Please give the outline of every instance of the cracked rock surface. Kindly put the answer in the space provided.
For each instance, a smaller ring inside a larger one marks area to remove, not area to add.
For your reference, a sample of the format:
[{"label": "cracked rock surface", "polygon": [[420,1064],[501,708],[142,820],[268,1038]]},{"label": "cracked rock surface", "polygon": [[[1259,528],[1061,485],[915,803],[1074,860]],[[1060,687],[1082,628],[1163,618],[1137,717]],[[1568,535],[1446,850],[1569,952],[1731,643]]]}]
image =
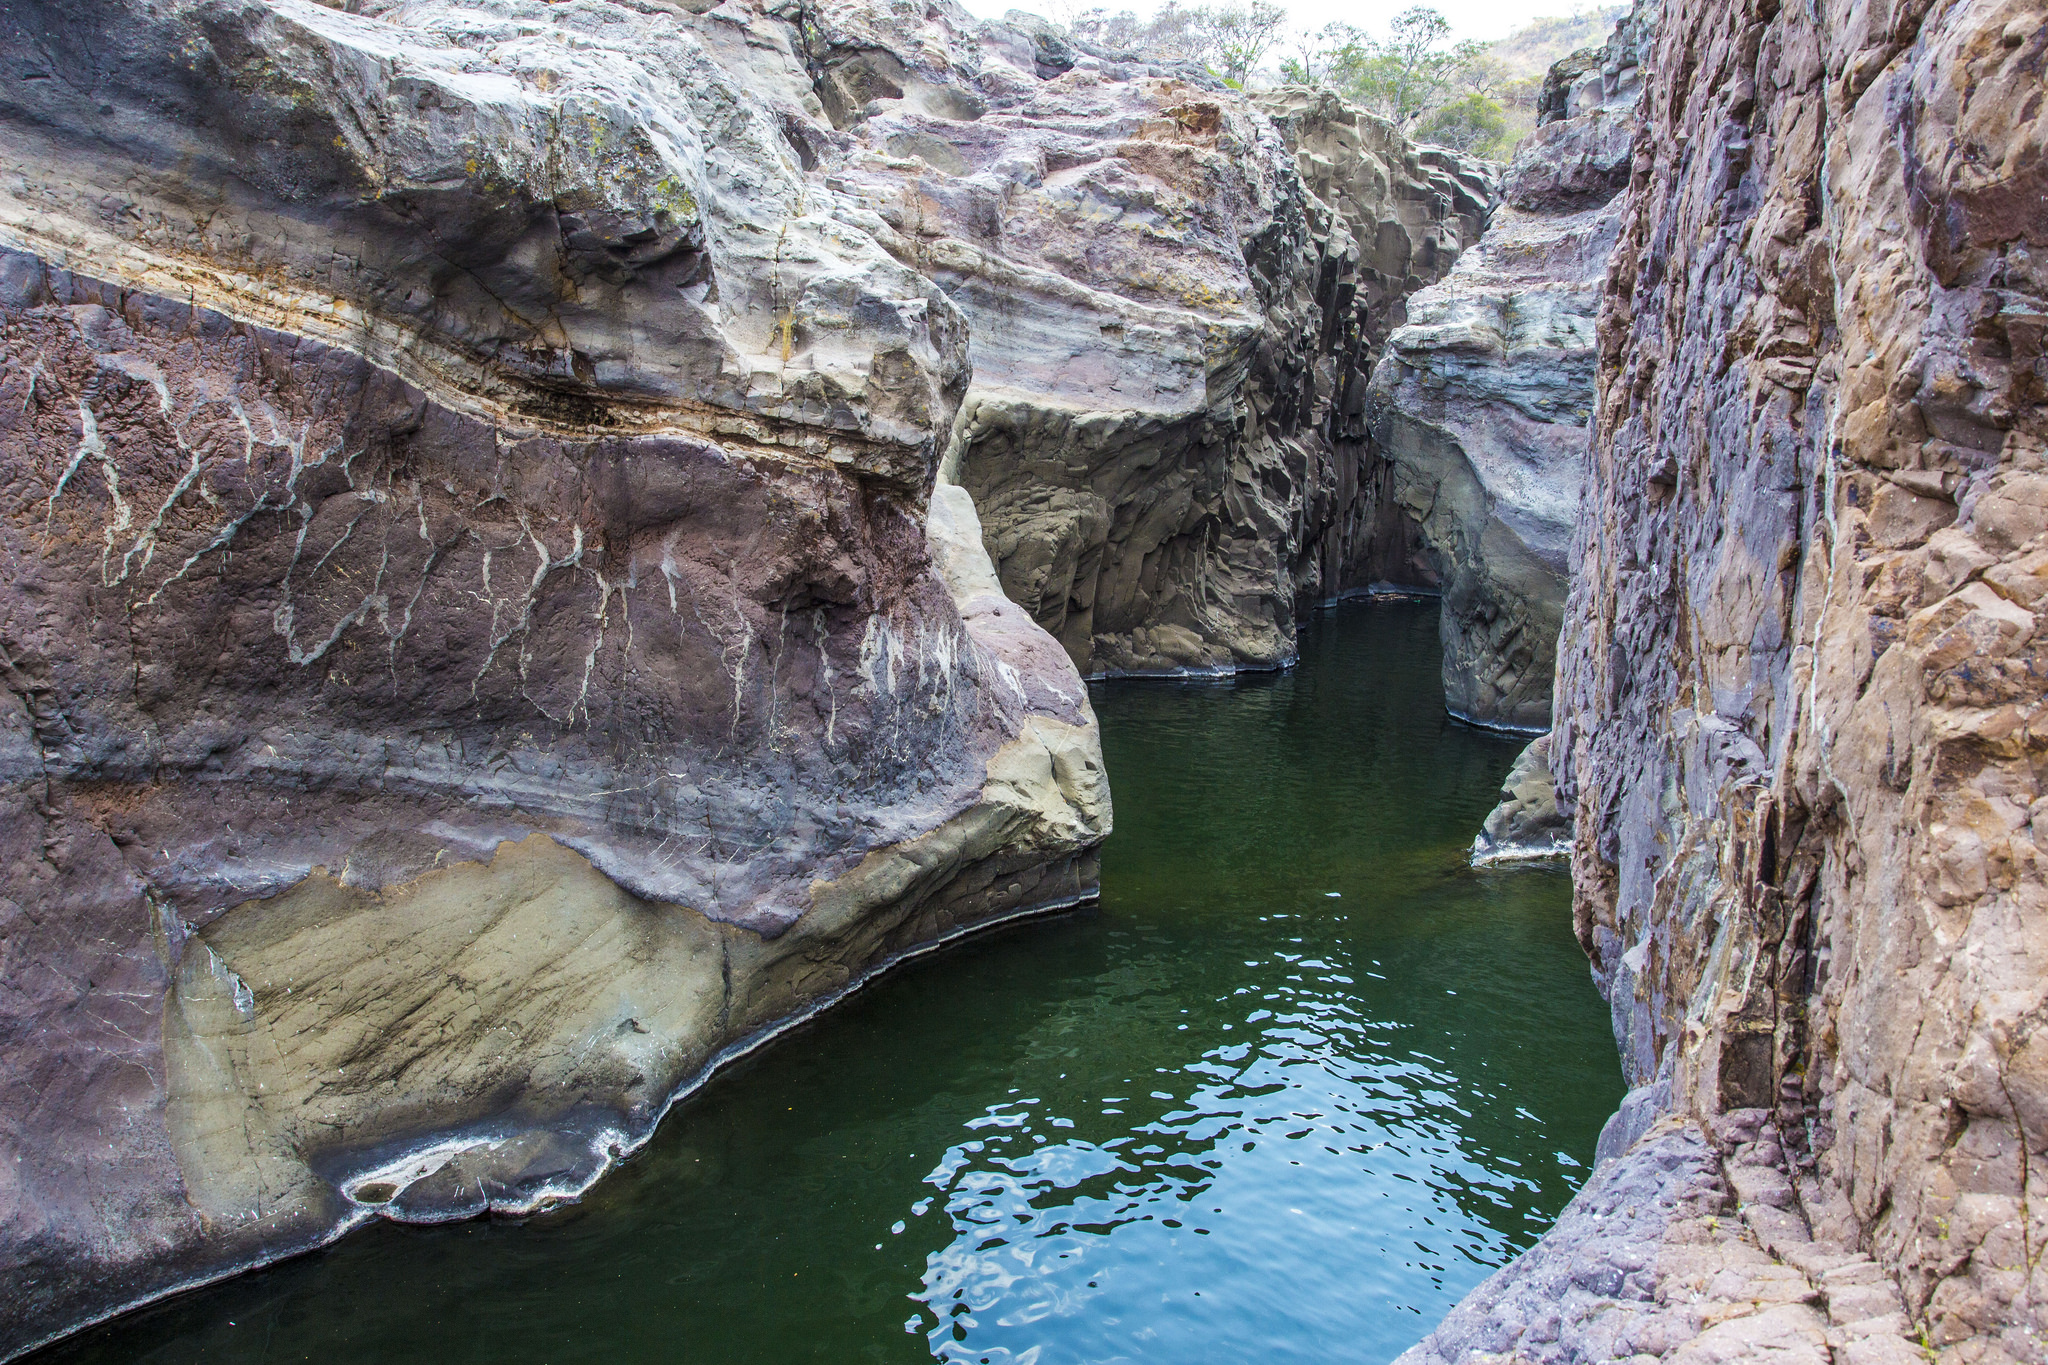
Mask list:
[{"label": "cracked rock surface", "polygon": [[[1700,1319],[1691,1335],[1631,1336],[1647,1310],[1620,1300],[1558,1337],[1560,1358],[2032,1361],[2043,1357],[2048,1150],[2043,933],[2048,924],[2042,611],[2048,600],[2048,379],[2040,349],[2048,311],[2048,179],[2043,179],[2048,13],[2037,0],[1990,0],[1941,6],[1670,0],[1650,44],[1632,166],[1600,321],[1598,407],[1560,651],[1552,769],[1575,812],[1576,926],[1612,1007],[1625,1072],[1719,1151],[1726,1193],[1712,1233],[1717,1248],[1738,1212],[1744,1269],[1658,1270],[1651,1296],[1770,1305]],[[1698,1242],[1682,1219],[1660,1234],[1661,1259]]]},{"label": "cracked rock surface", "polygon": [[830,126],[796,25],[731,3],[714,13],[611,3],[194,3],[0,5],[0,117],[13,160],[0,199],[0,1241],[0,1356],[165,1291],[315,1245],[372,1216],[427,1220],[533,1207],[582,1190],[720,1059],[957,931],[1088,897],[1111,812],[1087,693],[1060,645],[999,593],[970,497],[934,479],[970,374],[968,319],[879,217],[815,169],[845,138]]}]

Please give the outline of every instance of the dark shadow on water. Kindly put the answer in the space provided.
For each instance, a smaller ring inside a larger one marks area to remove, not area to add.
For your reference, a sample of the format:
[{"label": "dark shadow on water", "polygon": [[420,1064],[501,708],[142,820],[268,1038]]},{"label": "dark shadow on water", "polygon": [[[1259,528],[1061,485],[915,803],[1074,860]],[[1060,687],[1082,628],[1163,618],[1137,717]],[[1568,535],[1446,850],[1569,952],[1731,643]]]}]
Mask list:
[{"label": "dark shadow on water", "polygon": [[1442,712],[1434,604],[1361,602],[1322,612],[1305,631],[1297,668],[1219,683],[1118,682],[1095,687],[1117,810],[1099,909],[1015,928],[908,967],[717,1080],[671,1116],[653,1143],[576,1207],[523,1222],[364,1230],[331,1249],[125,1318],[37,1358],[37,1365],[125,1362],[819,1362],[1386,1361],[1550,1222],[1585,1175],[1599,1127],[1623,1089],[1606,1018],[1569,927],[1569,883],[1551,867],[1474,873],[1465,852],[1522,740],[1458,725]]}]

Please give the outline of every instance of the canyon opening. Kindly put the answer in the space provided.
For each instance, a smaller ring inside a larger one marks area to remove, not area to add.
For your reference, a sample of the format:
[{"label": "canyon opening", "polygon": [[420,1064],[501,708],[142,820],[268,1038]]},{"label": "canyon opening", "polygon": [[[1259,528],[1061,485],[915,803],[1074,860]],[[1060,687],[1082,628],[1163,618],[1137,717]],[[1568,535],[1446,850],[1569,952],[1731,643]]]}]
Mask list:
[{"label": "canyon opening", "polygon": [[1596,1363],[2019,1364],[2048,1346],[2048,633],[2048,11],[2036,0],[1644,0],[1469,36],[1426,7],[1312,27],[1270,2],[994,15],[910,0],[0,0],[0,1145],[0,1357],[56,1365],[294,1360]]}]

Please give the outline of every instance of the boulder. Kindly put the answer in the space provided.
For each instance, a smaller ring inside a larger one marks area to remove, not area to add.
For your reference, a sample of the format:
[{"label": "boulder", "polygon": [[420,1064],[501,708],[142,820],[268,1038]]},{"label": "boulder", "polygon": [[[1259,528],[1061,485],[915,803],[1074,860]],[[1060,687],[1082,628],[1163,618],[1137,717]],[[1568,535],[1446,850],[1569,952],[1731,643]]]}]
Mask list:
[{"label": "boulder", "polygon": [[1502,786],[1501,800],[1487,818],[1473,845],[1471,860],[1474,867],[1568,856],[1570,849],[1572,816],[1559,805],[1549,764],[1550,735],[1546,734],[1531,742],[1517,758]]}]

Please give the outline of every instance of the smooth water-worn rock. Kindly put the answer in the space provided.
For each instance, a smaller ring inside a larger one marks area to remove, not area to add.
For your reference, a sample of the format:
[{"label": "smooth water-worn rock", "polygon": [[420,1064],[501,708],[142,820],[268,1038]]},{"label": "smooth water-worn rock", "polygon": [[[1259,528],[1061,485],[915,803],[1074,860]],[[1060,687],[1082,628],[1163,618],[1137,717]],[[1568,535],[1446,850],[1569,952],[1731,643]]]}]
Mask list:
[{"label": "smooth water-worn rock", "polygon": [[1550,765],[1550,736],[1546,734],[1532,741],[1517,758],[1502,786],[1500,803],[1489,814],[1472,848],[1472,862],[1480,865],[1567,856],[1571,848],[1572,818],[1558,801]]},{"label": "smooth water-worn rock", "polygon": [[[772,92],[789,84],[776,56],[793,43],[817,94],[791,97],[778,113],[789,154],[807,171],[803,205],[765,208],[760,223],[823,214],[940,288],[972,349],[972,373],[953,426],[945,476],[973,493],[1003,585],[1090,675],[1270,668],[1293,658],[1296,616],[1310,604],[1379,582],[1434,580],[1364,441],[1364,383],[1408,296],[1444,273],[1481,231],[1496,194],[1490,166],[1409,142],[1389,124],[1318,90],[1243,96],[1192,63],[1150,64],[1073,44],[1040,18],[986,25],[943,3],[914,9],[857,1],[764,14],[723,6],[705,16],[716,59]],[[764,268],[783,369],[832,354],[869,324],[844,295],[804,284],[806,244]]]},{"label": "smooth water-worn rock", "polygon": [[1322,92],[1284,91],[1249,101],[1207,79],[1082,56],[1058,81],[1026,82],[987,39],[902,51],[921,84],[988,108],[972,122],[924,116],[911,98],[877,101],[849,131],[859,148],[847,173],[931,266],[970,324],[975,359],[947,470],[975,496],[1004,585],[1091,675],[1269,668],[1292,659],[1298,611],[1342,591],[1430,573],[1363,451],[1363,379],[1409,293],[1442,273],[1481,229],[1493,190],[1483,165],[1412,146],[1389,125]]},{"label": "smooth water-worn rock", "polygon": [[0,583],[0,1261],[9,1266],[0,1355],[162,1291],[315,1244],[370,1216],[434,1219],[541,1204],[584,1187],[720,1058],[957,930],[1088,896],[1110,809],[1086,692],[1061,648],[1000,594],[966,495],[932,485],[970,371],[966,318],[874,214],[806,169],[833,140],[795,26],[753,10],[524,3],[275,4],[6,5],[0,112],[11,168],[0,188]]},{"label": "smooth water-worn rock", "polygon": [[1477,237],[1493,193],[1487,173],[1317,94],[1249,101],[1193,67],[1145,67],[1073,48],[1040,20],[985,26],[955,8],[404,1],[69,5],[1,5],[0,119],[16,171],[0,187],[0,457],[11,491],[0,597],[10,842],[0,1064],[4,1252],[25,1274],[0,1350],[177,1285],[311,1245],[374,1213],[419,1220],[533,1205],[583,1187],[722,1054],[956,929],[1085,897],[1109,814],[1091,714],[1068,655],[1092,671],[1168,671],[1284,662],[1299,606],[1347,587],[1427,572],[1382,483],[1360,475],[1362,378],[1409,296]]},{"label": "smooth water-worn rock", "polygon": [[1408,323],[1394,331],[1373,375],[1368,408],[1373,447],[1389,469],[1393,500],[1418,531],[1441,585],[1446,701],[1454,713],[1481,723],[1529,730],[1549,727],[1556,642],[1567,591],[1567,565],[1593,411],[1596,319],[1609,256],[1621,221],[1620,191],[1627,187],[1645,40],[1655,23],[1655,6],[1642,6],[1623,21],[1605,47],[1560,64],[1541,125],[1519,148],[1503,179],[1503,198],[1482,238],[1444,277],[1407,301]]}]

